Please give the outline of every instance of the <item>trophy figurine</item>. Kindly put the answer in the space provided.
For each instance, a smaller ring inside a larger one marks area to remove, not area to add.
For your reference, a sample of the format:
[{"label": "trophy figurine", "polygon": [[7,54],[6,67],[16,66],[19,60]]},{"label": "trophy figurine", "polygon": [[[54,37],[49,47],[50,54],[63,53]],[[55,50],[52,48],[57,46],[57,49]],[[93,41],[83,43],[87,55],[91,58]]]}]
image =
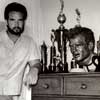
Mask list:
[{"label": "trophy figurine", "polygon": [[55,40],[55,36],[52,34],[51,33],[51,38],[52,46],[50,48],[50,60],[49,71],[50,73],[55,72],[56,72],[56,48],[54,44]]}]

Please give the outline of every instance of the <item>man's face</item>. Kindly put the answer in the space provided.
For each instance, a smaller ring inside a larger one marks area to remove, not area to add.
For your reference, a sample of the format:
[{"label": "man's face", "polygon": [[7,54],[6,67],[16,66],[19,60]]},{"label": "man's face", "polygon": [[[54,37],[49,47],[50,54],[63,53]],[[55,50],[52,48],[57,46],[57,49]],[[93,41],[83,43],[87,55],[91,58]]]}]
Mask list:
[{"label": "man's face", "polygon": [[8,31],[12,34],[17,35],[21,35],[21,34],[24,30],[24,25],[25,21],[23,19],[23,14],[20,12],[13,11],[9,13],[9,16],[7,22]]},{"label": "man's face", "polygon": [[69,44],[71,52],[74,58],[77,62],[82,62],[87,58],[89,57],[90,53],[89,47],[86,42],[84,37],[81,35],[79,35],[74,38],[70,39]]}]

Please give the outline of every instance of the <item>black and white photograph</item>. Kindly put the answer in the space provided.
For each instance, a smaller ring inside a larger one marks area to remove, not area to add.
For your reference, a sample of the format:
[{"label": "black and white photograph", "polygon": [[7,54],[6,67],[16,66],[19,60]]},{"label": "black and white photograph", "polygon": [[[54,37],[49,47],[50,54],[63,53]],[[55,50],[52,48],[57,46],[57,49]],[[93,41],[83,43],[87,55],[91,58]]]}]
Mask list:
[{"label": "black and white photograph", "polygon": [[0,100],[99,100],[100,98],[100,0],[0,0]]}]

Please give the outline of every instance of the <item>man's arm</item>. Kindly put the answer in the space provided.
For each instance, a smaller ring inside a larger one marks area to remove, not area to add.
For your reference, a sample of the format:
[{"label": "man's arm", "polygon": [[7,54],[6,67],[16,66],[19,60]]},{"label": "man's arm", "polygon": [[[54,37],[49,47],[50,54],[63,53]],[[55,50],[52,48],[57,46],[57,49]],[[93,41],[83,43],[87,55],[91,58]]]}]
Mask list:
[{"label": "man's arm", "polygon": [[41,64],[39,59],[35,59],[37,60],[31,61],[29,62],[29,66],[30,66],[28,74],[27,73],[25,83],[27,86],[36,84],[38,80],[38,76],[41,70]]},{"label": "man's arm", "polygon": [[40,73],[41,69],[41,64],[40,59],[37,59],[33,61],[29,61],[30,69],[30,70],[34,68],[38,69],[38,75]]}]

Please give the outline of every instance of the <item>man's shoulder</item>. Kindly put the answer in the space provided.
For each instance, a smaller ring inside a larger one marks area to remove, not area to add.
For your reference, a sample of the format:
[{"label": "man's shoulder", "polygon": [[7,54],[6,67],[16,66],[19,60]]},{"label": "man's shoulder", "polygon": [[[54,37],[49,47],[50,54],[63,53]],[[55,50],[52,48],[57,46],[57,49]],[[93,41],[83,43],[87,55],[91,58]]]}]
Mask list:
[{"label": "man's shoulder", "polygon": [[23,35],[22,38],[24,40],[30,43],[35,43],[35,41],[32,37],[27,35]]},{"label": "man's shoulder", "polygon": [[29,40],[33,40],[31,36],[27,35],[22,35],[22,37]]}]

